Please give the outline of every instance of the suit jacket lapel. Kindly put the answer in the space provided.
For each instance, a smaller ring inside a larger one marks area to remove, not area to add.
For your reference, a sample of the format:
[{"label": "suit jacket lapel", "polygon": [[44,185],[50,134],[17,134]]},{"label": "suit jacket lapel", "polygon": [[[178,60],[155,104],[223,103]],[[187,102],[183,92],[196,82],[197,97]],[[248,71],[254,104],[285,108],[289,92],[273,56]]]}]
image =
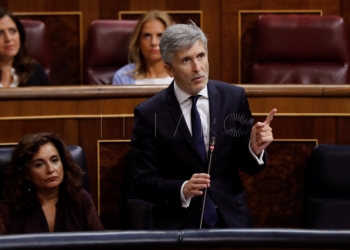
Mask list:
[{"label": "suit jacket lapel", "polygon": [[182,111],[177,99],[175,95],[174,86],[174,80],[171,85],[168,87],[166,97],[166,102],[168,106],[168,110],[173,120],[176,125],[176,131],[173,132],[176,137],[176,133],[181,133],[189,143],[193,146],[193,141],[186,122],[182,114]]},{"label": "suit jacket lapel", "polygon": [[201,157],[200,156],[195,147],[192,136],[188,128],[188,126],[182,114],[182,111],[175,94],[174,87],[174,80],[169,87],[167,89],[166,98],[166,102],[168,106],[168,110],[173,119],[173,120],[176,125],[176,131],[174,131],[174,135],[175,137],[177,133],[181,133],[182,135],[185,139],[190,145],[193,149],[193,151],[197,156],[198,159],[202,161]]},{"label": "suit jacket lapel", "polygon": [[220,114],[221,106],[220,95],[216,88],[215,84],[213,84],[209,79],[208,86],[209,103],[210,121],[210,137],[218,137],[218,133],[220,132]]}]

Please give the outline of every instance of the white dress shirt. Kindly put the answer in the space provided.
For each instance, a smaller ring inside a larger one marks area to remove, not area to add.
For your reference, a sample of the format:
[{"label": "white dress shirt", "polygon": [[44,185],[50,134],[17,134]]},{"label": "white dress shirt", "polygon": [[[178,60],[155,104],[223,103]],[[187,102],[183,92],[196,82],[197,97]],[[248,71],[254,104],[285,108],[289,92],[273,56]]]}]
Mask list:
[{"label": "white dress shirt", "polygon": [[[197,102],[197,109],[199,113],[201,121],[202,129],[206,151],[207,153],[209,146],[209,140],[210,132],[209,121],[210,117],[209,110],[209,100],[207,86],[200,91],[197,95],[201,95]],[[174,86],[175,94],[180,105],[184,119],[192,136],[191,110],[192,106],[192,102],[191,95],[185,92],[178,87],[175,82]]]},{"label": "white dress shirt", "polygon": [[[10,70],[13,80],[13,82],[8,86],[12,88],[14,87],[18,87],[19,83],[17,74],[15,73],[15,69],[13,68],[11,68],[11,72]],[[1,84],[3,83],[0,83],[0,88],[1,88],[5,87]]]}]

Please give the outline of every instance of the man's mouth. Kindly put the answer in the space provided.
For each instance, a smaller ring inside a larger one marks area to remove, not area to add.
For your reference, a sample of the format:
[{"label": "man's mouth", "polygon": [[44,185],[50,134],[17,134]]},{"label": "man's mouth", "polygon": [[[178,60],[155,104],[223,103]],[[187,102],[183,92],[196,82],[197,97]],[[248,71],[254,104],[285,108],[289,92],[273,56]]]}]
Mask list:
[{"label": "man's mouth", "polygon": [[202,80],[204,76],[197,76],[192,79],[194,81],[198,81]]}]

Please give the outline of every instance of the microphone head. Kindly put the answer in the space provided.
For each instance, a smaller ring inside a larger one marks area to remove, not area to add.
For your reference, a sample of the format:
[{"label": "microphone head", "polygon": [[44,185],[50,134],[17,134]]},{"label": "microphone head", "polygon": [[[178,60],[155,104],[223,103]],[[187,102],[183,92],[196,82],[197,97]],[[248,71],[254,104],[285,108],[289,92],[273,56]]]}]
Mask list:
[{"label": "microphone head", "polygon": [[216,138],[215,137],[211,137],[210,140],[209,145],[211,146],[215,146]]}]

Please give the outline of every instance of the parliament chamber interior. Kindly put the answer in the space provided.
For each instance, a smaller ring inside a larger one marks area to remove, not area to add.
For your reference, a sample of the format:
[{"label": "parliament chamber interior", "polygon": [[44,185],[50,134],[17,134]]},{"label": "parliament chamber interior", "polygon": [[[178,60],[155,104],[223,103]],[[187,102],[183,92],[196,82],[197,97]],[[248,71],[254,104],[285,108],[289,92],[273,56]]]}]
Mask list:
[{"label": "parliament chamber interior", "polygon": [[[350,249],[350,132],[350,82],[349,55],[350,41],[350,0],[316,0],[248,0],[201,0],[191,1],[157,0],[74,0],[68,1],[42,0],[0,0],[0,7],[8,9],[19,18],[25,29],[28,54],[41,64],[50,81],[50,86],[6,88],[0,89],[0,190],[4,184],[4,169],[10,160],[12,150],[23,136],[30,133],[51,132],[58,133],[69,147],[74,159],[85,172],[84,185],[91,195],[105,229],[101,232],[72,232],[8,235],[0,235],[0,249],[169,249]],[[278,110],[272,122],[274,140],[267,149],[268,159],[264,170],[253,176],[240,172],[254,224],[254,229],[148,230],[151,205],[129,194],[131,178],[130,162],[132,157],[130,153],[131,136],[134,123],[134,107],[164,89],[169,85],[111,85],[114,72],[128,63],[128,44],[139,17],[148,11],[154,9],[166,11],[176,23],[187,23],[190,18],[208,37],[209,78],[244,88],[255,123],[264,119],[274,107]]]}]

